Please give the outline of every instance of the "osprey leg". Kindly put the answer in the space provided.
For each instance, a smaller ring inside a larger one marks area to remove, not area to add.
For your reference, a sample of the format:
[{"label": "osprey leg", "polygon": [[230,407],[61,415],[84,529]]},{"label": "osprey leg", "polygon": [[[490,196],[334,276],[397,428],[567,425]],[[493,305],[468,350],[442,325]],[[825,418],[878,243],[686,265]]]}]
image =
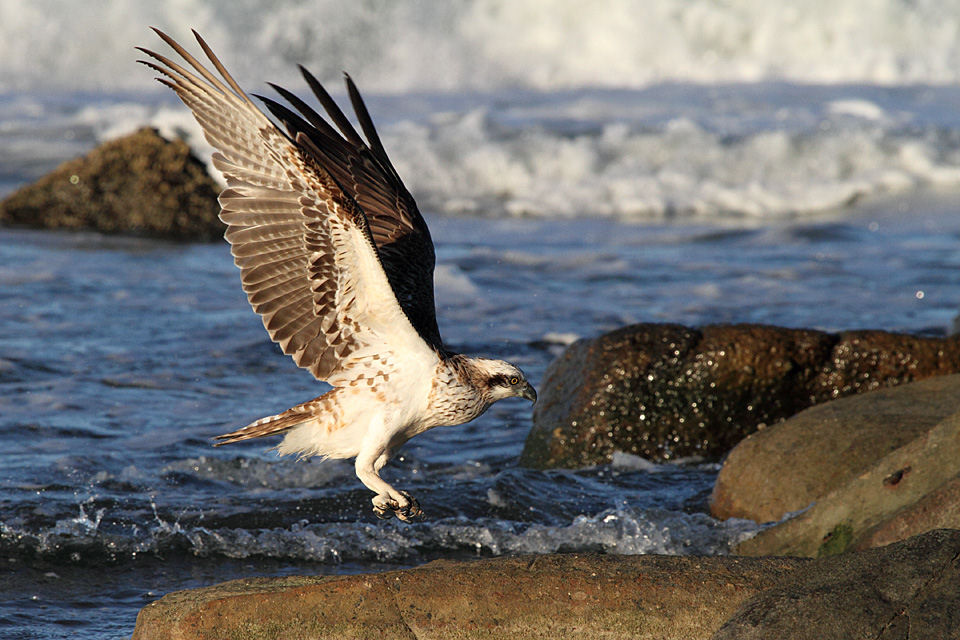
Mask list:
[{"label": "osprey leg", "polygon": [[377,494],[372,498],[373,510],[378,517],[385,518],[391,513],[395,514],[401,520],[410,521],[416,518],[422,517],[423,513],[417,501],[408,492],[397,490],[380,477],[379,472],[389,459],[391,453],[389,449],[371,447],[362,449],[356,458],[355,465],[356,474],[362,483]]}]

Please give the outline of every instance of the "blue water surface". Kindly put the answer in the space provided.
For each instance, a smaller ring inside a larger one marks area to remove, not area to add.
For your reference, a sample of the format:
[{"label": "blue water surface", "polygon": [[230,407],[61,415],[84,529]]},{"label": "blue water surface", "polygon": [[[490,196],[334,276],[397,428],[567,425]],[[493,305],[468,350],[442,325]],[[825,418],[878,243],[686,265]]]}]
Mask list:
[{"label": "blue water surface", "polygon": [[[654,464],[622,455],[610,465],[576,471],[532,471],[515,465],[531,422],[527,403],[504,401],[470,425],[434,430],[411,441],[384,473],[419,498],[429,517],[413,525],[377,520],[349,461],[301,462],[276,458],[265,441],[214,449],[210,437],[317,395],[325,389],[273,346],[243,296],[226,244],[182,244],[93,234],[0,229],[0,631],[0,636],[18,638],[118,638],[130,635],[138,608],[167,592],[243,576],[372,571],[419,564],[432,558],[580,550],[613,553],[722,553],[755,526],[711,520],[703,508],[718,467],[715,460]],[[755,322],[830,330],[874,328],[945,336],[960,302],[960,207],[955,194],[928,194],[878,202],[804,221],[628,224],[609,220],[487,219],[428,216],[437,248],[438,317],[444,339],[455,349],[513,359],[537,382],[565,344],[634,322]]]}]

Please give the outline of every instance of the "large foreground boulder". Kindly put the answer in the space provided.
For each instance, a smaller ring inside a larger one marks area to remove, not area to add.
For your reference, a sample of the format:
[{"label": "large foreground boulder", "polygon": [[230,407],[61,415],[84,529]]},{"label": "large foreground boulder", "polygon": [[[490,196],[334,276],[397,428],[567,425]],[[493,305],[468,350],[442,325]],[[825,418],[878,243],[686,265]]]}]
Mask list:
[{"label": "large foreground boulder", "polygon": [[[714,487],[711,503],[712,516],[722,519],[737,517],[762,522],[778,521],[788,513],[802,510],[821,497],[842,487],[865,472],[891,452],[925,434],[951,415],[960,412],[960,374],[937,377],[893,388],[879,390],[814,406],[778,424],[754,433],[739,443],[725,460]],[[960,449],[955,452],[956,465],[941,482],[960,471]]]},{"label": "large foreground boulder", "polygon": [[935,376],[960,372],[960,336],[945,338],[922,337],[878,331],[856,331],[833,334],[818,331],[754,325],[716,325],[695,329],[676,325],[636,324],[596,338],[577,341],[550,365],[544,379],[531,430],[519,462],[529,467],[580,467],[609,462],[615,450],[659,460],[688,456],[720,457],[755,430],[776,423],[816,403]]},{"label": "large foreground boulder", "polygon": [[180,140],[170,141],[163,139],[154,129],[144,128],[132,134],[103,144],[85,156],[67,162],[37,181],[14,192],[0,203],[0,224],[47,229],[95,230],[106,233],[124,233],[179,240],[212,240],[222,236],[223,224],[218,220],[219,206],[216,200],[220,188],[209,175],[204,164],[194,157],[186,143]]},{"label": "large foreground boulder", "polygon": [[539,638],[697,640],[737,638],[844,640],[851,638],[955,638],[960,620],[960,531],[937,531],[880,549],[817,560],[789,558],[563,555],[532,556],[460,562],[440,561],[414,569],[377,574],[239,580],[198,590],[172,593],[144,608],[138,617],[133,640],[328,638],[414,639]]},{"label": "large foreground boulder", "polygon": [[524,556],[467,562],[438,561],[414,569],[376,574],[241,580],[198,590],[173,593],[144,608],[138,617],[134,640],[240,638],[247,640],[286,638],[454,639],[459,638],[574,638],[687,639],[708,638],[749,596],[782,583],[806,563],[798,559],[760,559],[581,555]]},{"label": "large foreground boulder", "polygon": [[[747,555],[768,555],[817,556],[839,553],[851,548],[860,548],[910,534],[930,526],[960,527],[957,484],[960,473],[960,411],[947,417],[919,436],[881,457],[861,472],[833,490],[821,496],[805,511],[741,543],[736,552]],[[786,460],[780,473],[789,473]],[[797,466],[806,461],[797,460]]]}]

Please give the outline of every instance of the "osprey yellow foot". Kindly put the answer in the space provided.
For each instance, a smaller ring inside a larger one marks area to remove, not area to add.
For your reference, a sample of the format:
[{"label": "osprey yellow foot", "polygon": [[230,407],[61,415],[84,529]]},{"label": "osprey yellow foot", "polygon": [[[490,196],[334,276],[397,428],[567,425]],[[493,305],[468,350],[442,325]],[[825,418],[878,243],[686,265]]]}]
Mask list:
[{"label": "osprey yellow foot", "polygon": [[423,519],[424,514],[417,500],[406,492],[402,491],[400,493],[406,498],[408,502],[406,506],[395,510],[394,513],[400,520],[407,522]]},{"label": "osprey yellow foot", "polygon": [[423,512],[417,500],[408,493],[404,491],[397,492],[403,497],[404,503],[382,495],[375,496],[372,500],[374,513],[381,519],[386,519],[393,515],[402,521],[409,522],[423,518]]}]

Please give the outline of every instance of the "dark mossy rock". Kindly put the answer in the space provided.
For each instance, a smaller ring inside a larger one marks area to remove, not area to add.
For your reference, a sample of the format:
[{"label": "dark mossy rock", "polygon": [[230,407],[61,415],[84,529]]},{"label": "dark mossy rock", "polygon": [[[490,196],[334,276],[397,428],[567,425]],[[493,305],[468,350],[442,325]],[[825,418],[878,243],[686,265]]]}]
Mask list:
[{"label": "dark mossy rock", "polygon": [[95,230],[105,233],[121,233],[190,241],[210,241],[222,236],[224,225],[218,220],[219,206],[216,200],[220,188],[184,142],[164,140],[154,129],[144,128],[132,134],[103,144],[84,156],[67,162],[37,181],[14,192],[0,203],[0,224],[45,229]]},{"label": "dark mossy rock", "polygon": [[877,331],[856,331],[839,334],[756,325],[715,325],[697,329],[670,324],[638,324],[571,345],[547,370],[534,414],[534,424],[521,457],[521,464],[535,468],[588,466],[608,462],[616,450],[658,460],[690,456],[720,457],[757,428],[776,423],[816,403],[937,375],[960,372],[960,337],[943,338],[921,337]]}]

